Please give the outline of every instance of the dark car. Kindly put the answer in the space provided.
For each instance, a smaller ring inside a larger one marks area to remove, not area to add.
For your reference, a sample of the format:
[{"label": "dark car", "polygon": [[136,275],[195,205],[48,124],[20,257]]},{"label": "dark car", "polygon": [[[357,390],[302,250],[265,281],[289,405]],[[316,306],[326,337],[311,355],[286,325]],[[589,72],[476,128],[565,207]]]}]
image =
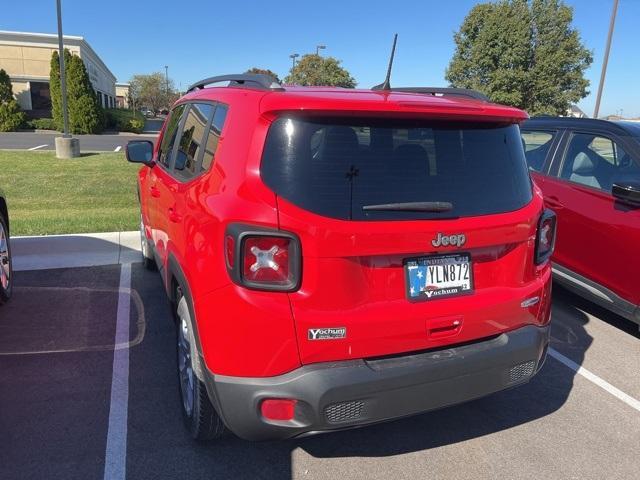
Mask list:
[{"label": "dark car", "polygon": [[526,157],[534,181],[542,190],[546,206],[554,210],[558,219],[558,236],[553,261],[554,278],[568,288],[626,318],[640,324],[640,283],[637,279],[640,263],[640,123],[618,122],[590,119],[544,117],[528,120],[521,128]]},{"label": "dark car", "polygon": [[8,301],[11,295],[12,287],[12,270],[11,255],[9,235],[9,223],[8,208],[5,195],[0,188],[0,304]]}]

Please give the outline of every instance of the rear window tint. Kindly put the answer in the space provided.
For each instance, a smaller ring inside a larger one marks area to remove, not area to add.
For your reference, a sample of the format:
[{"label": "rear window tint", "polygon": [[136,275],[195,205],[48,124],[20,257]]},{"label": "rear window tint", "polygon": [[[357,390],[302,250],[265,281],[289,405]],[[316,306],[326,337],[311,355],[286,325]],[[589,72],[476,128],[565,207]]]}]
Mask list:
[{"label": "rear window tint", "polygon": [[[397,220],[451,218],[501,213],[523,208],[533,197],[518,125],[428,123],[393,121],[320,119],[280,118],[271,125],[267,138],[261,165],[261,175],[265,183],[280,196],[301,208],[332,218],[358,220]],[[450,202],[453,208],[445,212],[385,211],[363,210],[365,206],[407,202]]]}]

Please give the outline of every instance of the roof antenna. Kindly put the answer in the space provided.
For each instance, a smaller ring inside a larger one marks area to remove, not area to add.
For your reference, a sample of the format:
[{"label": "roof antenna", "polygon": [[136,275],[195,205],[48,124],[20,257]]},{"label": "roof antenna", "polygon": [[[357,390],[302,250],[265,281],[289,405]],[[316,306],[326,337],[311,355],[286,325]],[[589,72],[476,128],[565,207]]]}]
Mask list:
[{"label": "roof antenna", "polygon": [[391,72],[394,58],[397,39],[398,35],[397,36],[397,32],[394,36],[393,44],[386,77],[384,83],[372,87],[372,90],[391,90],[390,81]]}]

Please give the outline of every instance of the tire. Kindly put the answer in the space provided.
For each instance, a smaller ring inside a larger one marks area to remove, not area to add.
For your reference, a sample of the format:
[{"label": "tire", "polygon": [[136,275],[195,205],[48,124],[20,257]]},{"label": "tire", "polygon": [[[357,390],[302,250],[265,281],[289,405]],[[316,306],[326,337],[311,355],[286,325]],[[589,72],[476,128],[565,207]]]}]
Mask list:
[{"label": "tire", "polygon": [[2,214],[0,214],[0,304],[7,302],[10,298],[12,293],[13,277],[9,231],[6,220]]},{"label": "tire", "polygon": [[153,271],[157,270],[157,265],[153,256],[149,242],[146,237],[142,214],[140,214],[140,237],[141,245],[142,261],[144,268],[148,270]]},{"label": "tire", "polygon": [[179,386],[183,417],[187,429],[194,440],[203,441],[221,438],[226,432],[226,427],[210,401],[204,384],[200,379],[202,375],[202,368],[197,350],[194,334],[192,328],[192,320],[186,297],[182,296],[178,301],[177,310],[177,353]]}]

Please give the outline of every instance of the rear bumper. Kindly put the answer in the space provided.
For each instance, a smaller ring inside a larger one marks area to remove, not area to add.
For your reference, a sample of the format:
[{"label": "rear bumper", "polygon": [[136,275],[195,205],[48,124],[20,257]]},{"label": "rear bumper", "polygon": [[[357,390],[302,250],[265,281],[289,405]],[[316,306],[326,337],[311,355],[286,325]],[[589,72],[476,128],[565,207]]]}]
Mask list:
[{"label": "rear bumper", "polygon": [[[209,393],[228,427],[237,435],[248,440],[284,439],[320,431],[336,430],[385,421],[463,402],[527,382],[539,369],[544,361],[549,340],[549,327],[526,326],[500,335],[494,338],[470,344],[421,353],[374,360],[355,360],[307,365],[280,376],[263,378],[230,377],[208,374],[205,382]],[[295,421],[280,422],[265,420],[260,413],[260,402],[267,398],[297,398]]]}]

